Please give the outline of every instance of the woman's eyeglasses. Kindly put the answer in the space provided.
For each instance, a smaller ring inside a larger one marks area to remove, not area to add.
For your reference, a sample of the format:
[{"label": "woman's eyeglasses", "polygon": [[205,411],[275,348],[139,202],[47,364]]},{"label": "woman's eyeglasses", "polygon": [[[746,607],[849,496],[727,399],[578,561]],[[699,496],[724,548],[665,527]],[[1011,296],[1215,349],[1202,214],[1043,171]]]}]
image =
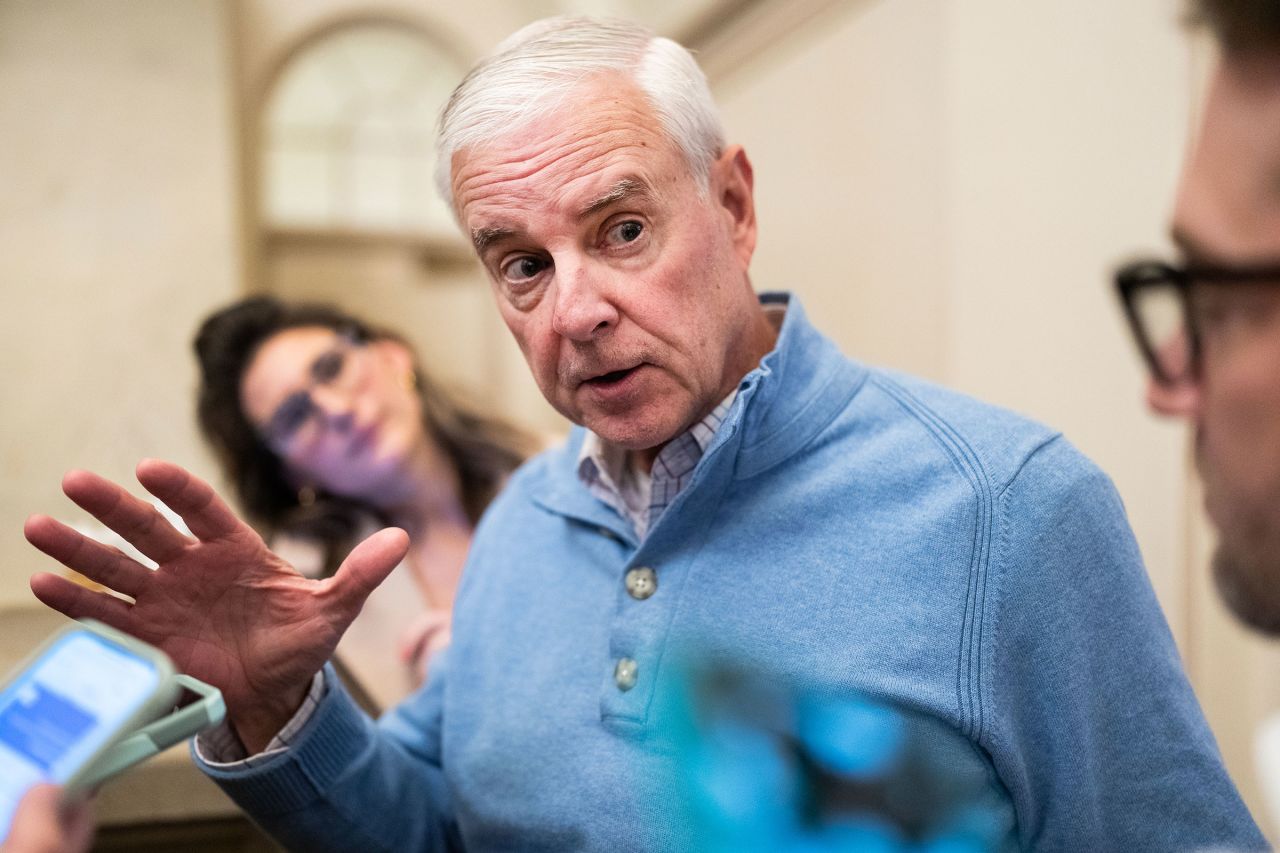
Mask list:
[{"label": "woman's eyeglasses", "polygon": [[1211,335],[1222,312],[1214,309],[1217,288],[1224,285],[1259,284],[1280,284],[1280,265],[1234,266],[1189,265],[1177,266],[1154,260],[1141,260],[1122,266],[1115,275],[1115,283],[1131,330],[1152,375],[1159,384],[1170,386],[1199,379],[1206,337]]},{"label": "woman's eyeglasses", "polygon": [[319,415],[321,409],[312,396],[316,387],[333,387],[349,368],[349,363],[356,350],[365,343],[352,333],[340,333],[332,346],[320,354],[310,365],[308,385],[288,395],[272,414],[263,431],[265,440],[274,447],[282,447],[297,437],[306,425]]}]

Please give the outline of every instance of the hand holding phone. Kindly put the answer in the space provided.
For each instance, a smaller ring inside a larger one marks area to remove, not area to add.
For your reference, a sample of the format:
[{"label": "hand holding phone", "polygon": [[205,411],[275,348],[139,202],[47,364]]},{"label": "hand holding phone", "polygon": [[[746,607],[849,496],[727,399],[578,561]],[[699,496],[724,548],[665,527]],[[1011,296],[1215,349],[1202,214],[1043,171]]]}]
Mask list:
[{"label": "hand holding phone", "polygon": [[32,788],[19,803],[8,838],[0,843],[0,853],[81,853],[89,849],[93,838],[94,827],[91,804],[87,801],[65,802],[61,789],[51,784],[41,784]]},{"label": "hand holding phone", "polygon": [[45,642],[0,686],[0,841],[8,835],[19,802],[33,786],[48,782],[64,785],[73,793],[96,759],[124,735],[168,711],[179,689],[171,662],[162,652],[99,624],[87,623],[68,626]]}]

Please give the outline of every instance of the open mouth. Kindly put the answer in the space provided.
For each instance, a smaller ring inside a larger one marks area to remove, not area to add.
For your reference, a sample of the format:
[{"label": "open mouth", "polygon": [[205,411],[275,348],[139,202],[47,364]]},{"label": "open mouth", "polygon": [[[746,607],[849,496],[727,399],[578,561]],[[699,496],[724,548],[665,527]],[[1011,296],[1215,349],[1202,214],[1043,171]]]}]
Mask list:
[{"label": "open mouth", "polygon": [[607,386],[622,381],[633,373],[638,369],[639,365],[637,366],[607,373],[586,380],[587,384],[597,386]]}]

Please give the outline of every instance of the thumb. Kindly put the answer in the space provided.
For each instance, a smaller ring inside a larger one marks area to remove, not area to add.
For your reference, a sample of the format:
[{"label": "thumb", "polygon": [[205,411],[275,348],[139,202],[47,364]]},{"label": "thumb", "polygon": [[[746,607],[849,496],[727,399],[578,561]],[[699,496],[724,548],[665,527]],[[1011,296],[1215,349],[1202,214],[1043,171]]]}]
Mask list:
[{"label": "thumb", "polygon": [[54,785],[40,784],[28,791],[18,806],[8,838],[0,850],[6,853],[62,853],[87,850],[92,836],[92,818],[87,804],[79,803],[68,808],[61,803],[61,790]]},{"label": "thumb", "polygon": [[95,830],[92,803],[88,800],[78,800],[68,805],[64,805],[61,817],[65,835],[65,845],[60,849],[60,853],[71,853],[71,851],[88,851],[91,847]]},{"label": "thumb", "polygon": [[386,528],[375,533],[356,546],[339,567],[333,578],[333,582],[338,600],[345,606],[357,612],[372,592],[405,557],[409,544],[408,534],[400,528]]}]

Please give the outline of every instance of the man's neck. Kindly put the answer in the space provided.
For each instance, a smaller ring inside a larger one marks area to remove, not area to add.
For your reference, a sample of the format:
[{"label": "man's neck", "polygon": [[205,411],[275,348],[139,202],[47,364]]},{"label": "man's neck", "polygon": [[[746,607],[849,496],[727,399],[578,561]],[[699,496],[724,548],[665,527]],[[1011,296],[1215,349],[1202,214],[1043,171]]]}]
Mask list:
[{"label": "man's neck", "polygon": [[653,463],[666,443],[653,447],[639,450],[627,451],[626,458],[626,463],[629,467],[647,474],[651,472]]}]

